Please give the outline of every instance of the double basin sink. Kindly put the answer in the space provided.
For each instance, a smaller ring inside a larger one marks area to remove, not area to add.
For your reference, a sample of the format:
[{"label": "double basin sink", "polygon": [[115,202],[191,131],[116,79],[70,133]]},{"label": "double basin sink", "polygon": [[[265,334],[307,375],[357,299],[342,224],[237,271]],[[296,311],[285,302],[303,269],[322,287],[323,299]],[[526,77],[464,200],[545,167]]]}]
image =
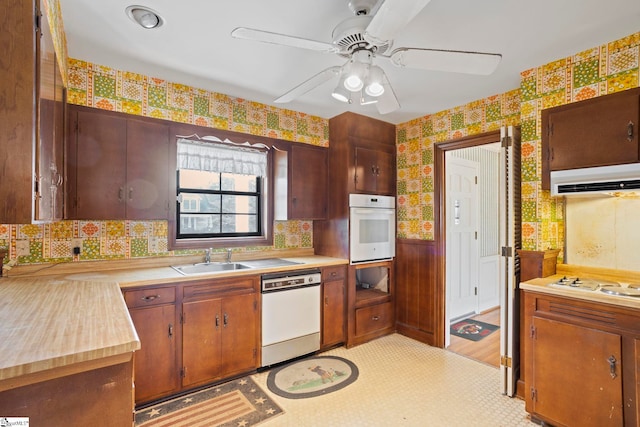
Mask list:
[{"label": "double basin sink", "polygon": [[215,273],[249,269],[256,268],[268,268],[302,264],[303,263],[276,258],[240,262],[215,262],[201,263],[173,266],[171,267],[181,274],[186,276],[202,274],[211,274]]}]

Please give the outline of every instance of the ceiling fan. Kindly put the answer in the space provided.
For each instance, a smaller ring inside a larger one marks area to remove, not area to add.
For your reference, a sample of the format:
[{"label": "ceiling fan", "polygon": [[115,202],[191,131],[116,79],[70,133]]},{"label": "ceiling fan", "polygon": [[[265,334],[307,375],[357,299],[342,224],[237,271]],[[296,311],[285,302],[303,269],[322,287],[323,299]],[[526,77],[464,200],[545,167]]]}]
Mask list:
[{"label": "ceiling fan", "polygon": [[492,74],[502,58],[501,54],[479,52],[401,47],[391,50],[394,36],[401,30],[428,4],[430,0],[349,0],[348,5],[355,16],[347,19],[338,24],[333,31],[331,43],[313,40],[255,29],[240,27],[231,32],[231,37],[313,50],[325,53],[334,53],[348,59],[343,66],[333,66],[321,71],[276,99],[275,103],[287,103],[335,77],[339,77],[338,83],[332,94],[335,99],[350,103],[355,101],[363,105],[374,103],[381,115],[397,110],[400,106],[387,77],[382,68],[374,64],[374,58],[379,57],[388,58],[394,66],[430,70],[485,75]]}]

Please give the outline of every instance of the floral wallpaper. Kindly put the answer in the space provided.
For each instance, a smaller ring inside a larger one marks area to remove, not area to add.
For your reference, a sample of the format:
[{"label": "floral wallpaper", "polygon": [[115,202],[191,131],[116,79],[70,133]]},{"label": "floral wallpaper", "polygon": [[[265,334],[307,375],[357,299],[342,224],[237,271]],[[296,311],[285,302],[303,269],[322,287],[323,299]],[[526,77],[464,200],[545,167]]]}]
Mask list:
[{"label": "floral wallpaper", "polygon": [[541,113],[543,109],[640,86],[639,70],[640,32],[609,43],[521,73],[521,85],[518,89],[397,125],[398,221],[398,238],[434,240],[433,179],[433,143],[494,130],[503,125],[522,125],[522,224],[523,250],[541,250],[564,247],[563,200],[550,197],[549,192],[541,189]]},{"label": "floral wallpaper", "polygon": [[68,102],[73,104],[203,126],[328,147],[328,120],[319,117],[266,105],[148,76],[115,69],[75,59],[69,59],[68,70]]},{"label": "floral wallpaper", "polygon": [[520,91],[516,89],[509,92],[469,103],[465,105],[423,117],[398,125],[396,129],[397,139],[397,229],[399,238],[427,240],[434,240],[434,143],[499,129],[502,125],[518,125],[520,120]]}]

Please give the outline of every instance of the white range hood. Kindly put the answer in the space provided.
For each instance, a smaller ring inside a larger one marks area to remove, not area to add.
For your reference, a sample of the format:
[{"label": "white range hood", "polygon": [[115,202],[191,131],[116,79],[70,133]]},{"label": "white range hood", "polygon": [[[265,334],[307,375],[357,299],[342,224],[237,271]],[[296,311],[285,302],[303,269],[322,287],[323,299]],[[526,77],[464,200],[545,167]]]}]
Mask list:
[{"label": "white range hood", "polygon": [[577,197],[594,196],[611,196],[624,195],[635,192],[640,194],[640,163],[618,165],[586,168],[557,171],[550,172],[551,196],[573,196]]}]

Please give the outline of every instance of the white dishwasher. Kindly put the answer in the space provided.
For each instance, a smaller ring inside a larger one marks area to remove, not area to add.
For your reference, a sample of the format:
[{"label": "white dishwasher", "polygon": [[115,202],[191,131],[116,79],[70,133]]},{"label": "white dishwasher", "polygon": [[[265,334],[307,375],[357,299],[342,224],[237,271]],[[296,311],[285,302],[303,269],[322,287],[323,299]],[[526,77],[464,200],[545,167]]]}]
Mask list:
[{"label": "white dishwasher", "polygon": [[269,366],[317,351],[320,347],[321,274],[319,269],[312,269],[292,272],[266,274],[262,276],[262,367]]}]

